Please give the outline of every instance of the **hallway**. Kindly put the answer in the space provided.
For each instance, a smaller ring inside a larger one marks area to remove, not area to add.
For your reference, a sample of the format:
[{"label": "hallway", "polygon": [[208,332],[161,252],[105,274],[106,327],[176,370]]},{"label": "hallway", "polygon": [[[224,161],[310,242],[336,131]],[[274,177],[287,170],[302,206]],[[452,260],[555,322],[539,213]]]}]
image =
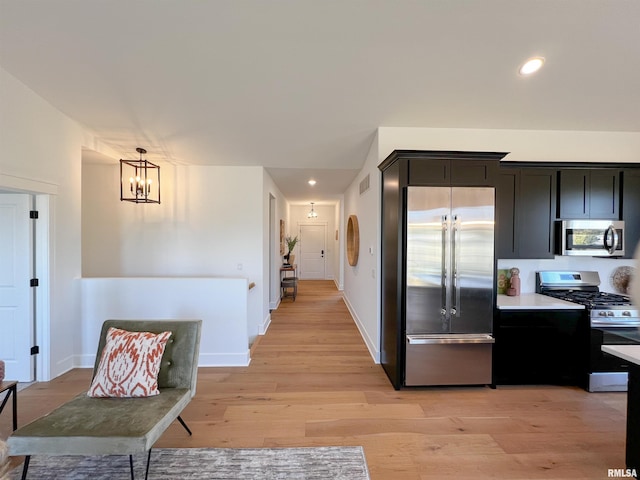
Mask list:
[{"label": "hallway", "polygon": [[[296,302],[287,297],[272,315],[272,323],[266,334],[255,344],[250,367],[200,368],[197,394],[182,415],[195,434],[188,438],[179,424],[171,425],[155,447],[270,447],[348,445],[363,445],[372,480],[599,479],[607,478],[607,468],[624,468],[625,393],[590,394],[577,388],[537,386],[490,389],[486,387],[429,388],[394,391],[381,367],[374,363],[333,281],[301,281]],[[87,388],[90,371],[77,369],[48,383],[36,384],[20,392],[20,425]],[[7,414],[0,416],[0,435],[9,435]]]}]

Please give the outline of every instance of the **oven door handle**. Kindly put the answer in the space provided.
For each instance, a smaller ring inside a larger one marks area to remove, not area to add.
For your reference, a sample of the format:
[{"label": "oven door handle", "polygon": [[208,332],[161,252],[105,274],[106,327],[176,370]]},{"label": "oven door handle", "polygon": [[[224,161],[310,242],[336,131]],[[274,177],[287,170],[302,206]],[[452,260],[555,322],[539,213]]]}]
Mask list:
[{"label": "oven door handle", "polygon": [[[604,246],[607,250],[610,255],[613,255],[618,246],[619,242],[619,236],[617,231],[612,224],[607,229],[604,236]],[[609,244],[609,238],[612,238],[612,242]]]}]

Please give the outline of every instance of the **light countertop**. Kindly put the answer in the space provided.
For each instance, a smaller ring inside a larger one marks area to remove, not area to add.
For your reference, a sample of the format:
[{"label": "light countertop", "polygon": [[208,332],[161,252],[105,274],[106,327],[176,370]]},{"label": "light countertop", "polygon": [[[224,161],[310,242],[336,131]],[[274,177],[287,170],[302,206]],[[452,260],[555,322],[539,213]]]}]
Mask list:
[{"label": "light countertop", "polygon": [[574,303],[535,293],[527,293],[517,296],[509,296],[502,294],[497,294],[497,308],[501,310],[545,310],[543,309],[553,310],[562,309],[583,310],[585,306]]},{"label": "light countertop", "polygon": [[602,345],[602,351],[623,359],[633,363],[640,366],[640,345]]}]

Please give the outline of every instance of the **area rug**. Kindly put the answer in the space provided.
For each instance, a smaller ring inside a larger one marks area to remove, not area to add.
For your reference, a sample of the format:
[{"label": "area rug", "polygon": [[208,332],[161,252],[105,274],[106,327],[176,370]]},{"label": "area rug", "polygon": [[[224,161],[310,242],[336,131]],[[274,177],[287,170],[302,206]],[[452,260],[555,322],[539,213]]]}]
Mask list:
[{"label": "area rug", "polygon": [[[222,448],[152,449],[149,480],[201,479],[212,480],[237,480],[241,479],[272,480],[296,479],[307,480],[370,480],[362,446],[350,447],[327,447],[228,449]],[[50,480],[78,480],[82,479],[101,480],[130,479],[129,456],[52,456],[36,455],[31,458],[27,479]],[[134,455],[135,479],[144,479],[144,471],[146,464],[146,454]],[[21,465],[10,472],[10,479],[19,479],[23,470]]]}]

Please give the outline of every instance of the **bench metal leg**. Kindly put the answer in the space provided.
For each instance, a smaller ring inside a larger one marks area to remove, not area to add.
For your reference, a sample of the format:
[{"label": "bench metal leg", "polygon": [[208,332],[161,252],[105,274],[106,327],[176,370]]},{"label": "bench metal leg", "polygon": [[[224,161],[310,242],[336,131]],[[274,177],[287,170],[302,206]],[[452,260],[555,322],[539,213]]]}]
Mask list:
[{"label": "bench metal leg", "polygon": [[148,478],[148,474],[149,470],[151,453],[151,449],[149,449],[148,455],[146,468],[145,475],[145,480],[149,479]]},{"label": "bench metal leg", "polygon": [[186,430],[189,434],[191,437],[192,433],[191,430],[189,428],[181,417],[182,416],[178,416],[177,418],[180,423]]},{"label": "bench metal leg", "polygon": [[24,480],[26,480],[28,470],[30,459],[30,455],[27,455],[25,458],[21,479]]},{"label": "bench metal leg", "polygon": [[[149,449],[148,454],[145,473],[145,480],[147,480],[148,476],[149,468],[150,464],[151,450],[153,449]],[[133,455],[129,455],[130,466],[131,480],[135,480],[134,472],[133,459]]]}]

